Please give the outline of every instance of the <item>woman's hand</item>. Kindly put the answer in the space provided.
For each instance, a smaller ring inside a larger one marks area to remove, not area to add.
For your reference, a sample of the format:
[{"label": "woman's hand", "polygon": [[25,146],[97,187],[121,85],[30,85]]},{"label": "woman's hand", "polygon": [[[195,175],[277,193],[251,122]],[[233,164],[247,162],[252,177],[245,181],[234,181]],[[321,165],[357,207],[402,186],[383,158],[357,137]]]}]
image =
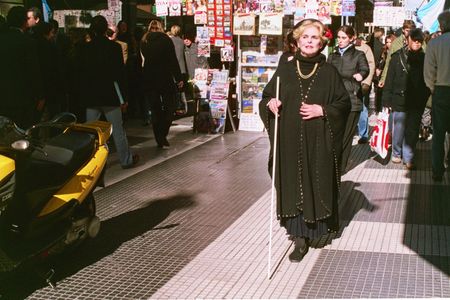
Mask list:
[{"label": "woman's hand", "polygon": [[278,115],[279,109],[279,108],[282,104],[283,103],[279,100],[275,98],[273,98],[267,103],[267,107],[276,115]]},{"label": "woman's hand", "polygon": [[324,116],[323,110],[322,106],[315,104],[307,104],[303,102],[300,108],[299,112],[302,117],[303,120],[307,120],[315,118]]},{"label": "woman's hand", "polygon": [[356,74],[354,74],[353,77],[357,82],[361,82],[363,79],[362,75],[358,73]]}]

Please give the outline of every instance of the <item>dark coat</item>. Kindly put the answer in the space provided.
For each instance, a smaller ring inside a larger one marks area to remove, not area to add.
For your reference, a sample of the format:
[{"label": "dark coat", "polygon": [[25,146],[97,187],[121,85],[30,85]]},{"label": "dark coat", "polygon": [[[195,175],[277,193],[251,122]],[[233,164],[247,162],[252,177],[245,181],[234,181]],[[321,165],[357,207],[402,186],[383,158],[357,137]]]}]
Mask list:
[{"label": "dark coat", "polygon": [[[325,61],[325,56],[321,55],[314,58],[319,64],[319,68],[313,76],[314,80],[310,90],[307,103],[312,104],[318,104],[323,106],[326,117],[303,121],[298,111],[301,105],[301,96],[300,81],[296,63],[298,58],[280,63],[274,75],[263,91],[263,99],[259,105],[260,115],[268,131],[272,145],[274,134],[274,115],[267,109],[267,104],[270,99],[276,97],[276,78],[280,76],[280,94],[279,98],[282,103],[279,121],[279,134],[277,156],[276,184],[277,190],[277,217],[292,217],[303,213],[304,222],[312,223],[337,215],[336,205],[339,194],[340,177],[339,172],[339,164],[342,148],[342,141],[348,114],[351,106],[348,94],[340,76],[336,69]],[[303,83],[303,91],[309,84],[311,78]]]},{"label": "dark coat", "polygon": [[0,33],[0,55],[1,59],[0,66],[0,112],[7,111],[11,109],[17,110],[32,109],[36,108],[37,100],[43,99],[43,92],[40,68],[38,60],[36,43],[28,34],[24,33],[17,28],[12,28]]},{"label": "dark coat", "polygon": [[144,58],[143,77],[143,88],[145,93],[153,92],[164,93],[171,92],[175,93],[177,89],[175,82],[183,81],[173,42],[164,32],[152,32],[147,35],[145,42],[141,42],[141,51]]},{"label": "dark coat", "polygon": [[425,107],[428,98],[430,94],[430,90],[426,86],[423,75],[424,61],[425,53],[421,50],[415,53],[407,51],[405,48],[401,48],[401,49],[392,54],[392,55],[383,91],[382,101],[384,106],[391,107],[394,111],[407,112],[405,111],[416,110],[423,111]]},{"label": "dark coat", "polygon": [[121,46],[117,43],[108,39],[107,37],[100,36],[93,39],[91,42],[84,44],[80,47],[79,56],[77,60],[78,64],[78,75],[80,102],[84,107],[120,106],[120,101],[114,86],[115,80],[119,85],[122,91],[124,91],[125,73]]},{"label": "dark coat", "polygon": [[62,104],[64,100],[64,89],[65,91],[64,80],[61,65],[61,61],[59,53],[55,43],[49,41],[42,37],[37,37],[36,41],[37,45],[39,61],[41,68],[41,74],[43,83],[45,99],[47,104],[53,103],[57,103]]},{"label": "dark coat", "polygon": [[328,62],[335,66],[342,78],[345,86],[350,96],[352,107],[351,111],[361,111],[363,107],[362,96],[360,92],[361,86],[361,82],[357,82],[353,77],[353,75],[358,73],[362,75],[363,81],[370,73],[369,66],[366,58],[364,52],[357,50],[352,44],[344,53],[341,57],[338,48],[328,57]]}]

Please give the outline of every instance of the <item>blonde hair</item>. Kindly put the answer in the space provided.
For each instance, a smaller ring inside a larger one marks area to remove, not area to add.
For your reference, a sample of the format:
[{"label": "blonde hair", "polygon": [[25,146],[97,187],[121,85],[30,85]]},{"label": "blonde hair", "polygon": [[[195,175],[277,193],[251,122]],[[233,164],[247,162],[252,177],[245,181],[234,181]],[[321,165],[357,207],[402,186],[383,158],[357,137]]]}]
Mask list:
[{"label": "blonde hair", "polygon": [[298,40],[301,36],[305,30],[306,28],[313,27],[317,28],[319,32],[320,41],[322,46],[325,45],[328,41],[328,39],[324,36],[325,30],[323,23],[315,19],[305,19],[299,23],[294,26],[293,33],[293,39]]},{"label": "blonde hair", "polygon": [[172,26],[170,31],[173,36],[180,36],[181,34],[181,27],[178,25],[174,25]]},{"label": "blonde hair", "polygon": [[162,24],[159,20],[152,20],[149,24],[148,28],[148,32],[164,32],[164,30]]},{"label": "blonde hair", "polygon": [[162,26],[162,23],[158,20],[152,20],[149,24],[147,32],[143,35],[140,42],[146,44],[148,41],[148,37],[151,32],[164,32],[164,30]]}]

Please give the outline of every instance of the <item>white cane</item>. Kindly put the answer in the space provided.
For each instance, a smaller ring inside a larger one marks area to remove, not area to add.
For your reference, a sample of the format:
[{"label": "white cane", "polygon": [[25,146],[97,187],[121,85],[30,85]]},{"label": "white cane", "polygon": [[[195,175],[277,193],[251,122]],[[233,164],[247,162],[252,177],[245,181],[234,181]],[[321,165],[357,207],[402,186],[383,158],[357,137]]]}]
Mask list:
[{"label": "white cane", "polygon": [[[276,158],[278,127],[278,113],[276,113],[275,118],[274,135],[272,153],[272,176],[271,199],[270,215],[269,236],[269,242],[268,265],[268,280],[271,276],[271,265],[272,247],[273,215],[274,214],[273,210],[274,206],[276,189],[275,186],[275,178]],[[276,88],[276,99],[279,100],[279,77],[277,77]]]}]

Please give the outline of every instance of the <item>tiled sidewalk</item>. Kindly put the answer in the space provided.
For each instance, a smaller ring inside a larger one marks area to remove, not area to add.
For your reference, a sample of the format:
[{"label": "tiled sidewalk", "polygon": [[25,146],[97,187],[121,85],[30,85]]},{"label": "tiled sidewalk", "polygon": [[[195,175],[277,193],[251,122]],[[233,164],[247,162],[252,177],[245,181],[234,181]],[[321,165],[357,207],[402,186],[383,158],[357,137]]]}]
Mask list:
[{"label": "tiled sidewalk", "polygon": [[267,171],[268,140],[265,133],[236,132],[224,135],[180,153],[176,153],[144,168],[128,178],[117,180],[111,177],[110,186],[96,192],[97,206],[102,222],[101,234],[75,252],[67,254],[54,263],[58,279],[58,289],[39,286],[28,293],[30,299],[120,299],[269,298],[273,299],[296,298],[359,298],[450,297],[450,184],[448,172],[442,183],[436,184],[430,180],[429,143],[419,144],[418,171],[408,172],[400,165],[389,163],[384,165],[372,158],[367,145],[354,146],[350,163],[351,170],[343,177],[340,209],[342,221],[340,232],[333,238],[317,241],[301,263],[290,263],[286,256],[292,245],[275,220],[273,224],[272,279],[267,279],[267,265],[270,200],[270,181]]}]

